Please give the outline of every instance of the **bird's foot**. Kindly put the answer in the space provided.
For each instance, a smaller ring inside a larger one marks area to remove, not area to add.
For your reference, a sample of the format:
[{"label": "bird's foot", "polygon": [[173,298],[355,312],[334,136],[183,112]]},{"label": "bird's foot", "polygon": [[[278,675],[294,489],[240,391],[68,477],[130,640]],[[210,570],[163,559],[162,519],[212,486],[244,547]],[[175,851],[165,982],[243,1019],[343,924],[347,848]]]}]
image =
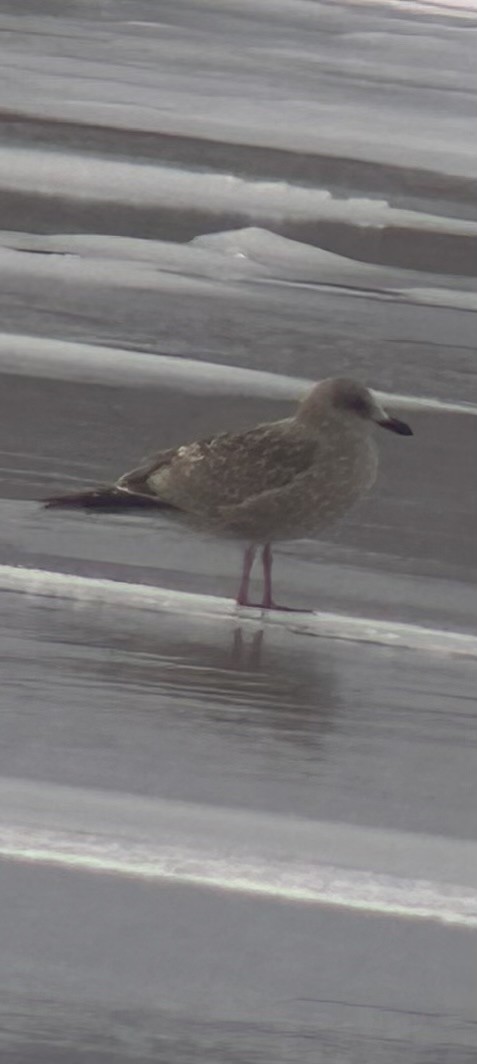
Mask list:
[{"label": "bird's foot", "polygon": [[298,613],[313,613],[314,611],[308,608],[290,607],[282,605],[277,604],[274,602],[272,602],[268,605],[262,605],[262,608],[270,609],[281,612]]},{"label": "bird's foot", "polygon": [[236,605],[242,607],[264,610],[271,610],[290,613],[306,613],[310,614],[314,612],[313,610],[305,608],[291,607],[277,604],[273,601],[263,601],[259,603],[257,602],[244,601],[237,599],[236,601]]}]

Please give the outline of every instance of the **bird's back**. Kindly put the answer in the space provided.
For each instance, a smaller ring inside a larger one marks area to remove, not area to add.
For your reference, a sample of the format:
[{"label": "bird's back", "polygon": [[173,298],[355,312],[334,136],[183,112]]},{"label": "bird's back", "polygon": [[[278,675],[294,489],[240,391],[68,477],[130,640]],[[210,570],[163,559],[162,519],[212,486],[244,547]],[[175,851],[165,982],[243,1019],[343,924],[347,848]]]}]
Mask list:
[{"label": "bird's back", "polygon": [[316,453],[316,441],[298,429],[293,418],[261,425],[243,433],[224,433],[159,454],[121,479],[122,486],[150,492],[186,511],[215,514],[223,505],[236,505],[257,494],[270,490],[281,488],[313,464]]},{"label": "bird's back", "polygon": [[128,489],[149,493],[211,528],[258,541],[315,536],[324,527],[343,515],[373,482],[376,471],[376,452],[369,432],[352,426],[348,431],[330,421],[325,432],[312,432],[294,418],[259,426],[244,433],[234,434],[225,433],[161,453],[143,466],[122,478],[120,483]]}]

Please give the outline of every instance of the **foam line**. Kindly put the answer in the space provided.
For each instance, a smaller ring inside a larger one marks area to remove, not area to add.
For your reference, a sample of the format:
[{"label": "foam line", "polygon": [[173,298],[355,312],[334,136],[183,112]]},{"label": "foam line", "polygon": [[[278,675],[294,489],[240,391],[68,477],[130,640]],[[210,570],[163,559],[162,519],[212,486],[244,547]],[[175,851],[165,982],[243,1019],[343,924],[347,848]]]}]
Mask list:
[{"label": "foam line", "polygon": [[[475,19],[477,12],[477,5],[475,0],[386,0],[388,5],[398,9],[400,13],[404,10],[426,15],[438,15],[442,17],[456,18]],[[383,0],[348,0],[348,3],[361,6],[363,2],[369,5],[377,5],[382,8]]]},{"label": "foam line", "polygon": [[106,203],[129,203],[140,207],[182,209],[186,206],[213,213],[240,212],[253,219],[329,220],[361,227],[397,227],[422,232],[445,233],[473,237],[477,236],[477,223],[458,218],[449,218],[391,206],[387,200],[375,200],[362,196],[335,198],[329,190],[312,188],[282,180],[251,180],[226,173],[192,171],[176,168],[133,163],[57,151],[12,147],[3,149],[0,155],[0,188],[34,194],[61,195],[86,201]]},{"label": "foam line", "polygon": [[57,283],[59,279],[75,287],[94,283],[111,288],[151,290],[165,292],[190,292],[210,294],[211,288],[237,296],[239,284],[254,282],[253,299],[257,298],[260,286],[326,292],[331,296],[344,295],[349,298],[385,301],[395,301],[475,313],[477,309],[477,293],[466,288],[468,282],[460,279],[463,288],[455,289],[452,278],[440,277],[441,287],[435,287],[430,276],[420,278],[414,287],[406,287],[412,278],[408,271],[366,264],[285,238],[256,227],[235,230],[236,236],[226,232],[197,237],[182,245],[159,241],[136,240],[132,238],[67,235],[50,237],[0,231],[0,271],[19,278],[33,277]]},{"label": "foam line", "polygon": [[24,862],[45,863],[66,868],[127,876],[159,883],[166,880],[299,903],[320,904],[394,916],[415,917],[471,928],[477,927],[476,843],[469,841],[415,835],[336,823],[287,818],[247,811],[227,809],[11,779],[0,780],[0,856]]},{"label": "foam line", "polygon": [[293,398],[303,394],[309,382],[299,379],[253,370],[172,356],[126,351],[118,348],[16,334],[0,333],[0,372],[65,380],[86,381],[142,387],[167,383],[180,386],[184,391],[225,394],[233,393],[281,398]]},{"label": "foam line", "polygon": [[[127,351],[118,348],[11,333],[0,333],[0,373],[31,376],[53,379],[94,382],[135,386],[170,384],[192,393],[238,394],[271,398],[297,400],[316,382],[311,380],[180,357]],[[421,397],[377,391],[376,395],[381,401],[403,409],[470,414],[477,415],[477,404],[445,401],[429,397]]]},{"label": "foam line", "polygon": [[231,600],[227,599],[105,579],[98,579],[38,569],[0,565],[0,590],[44,597],[152,611],[162,610],[175,613],[207,617],[227,617],[232,621],[243,620],[288,628],[295,633],[324,638],[368,643],[404,650],[456,655],[477,658],[477,635],[446,630],[432,629],[410,624],[321,612],[291,615],[273,611],[237,607]]}]

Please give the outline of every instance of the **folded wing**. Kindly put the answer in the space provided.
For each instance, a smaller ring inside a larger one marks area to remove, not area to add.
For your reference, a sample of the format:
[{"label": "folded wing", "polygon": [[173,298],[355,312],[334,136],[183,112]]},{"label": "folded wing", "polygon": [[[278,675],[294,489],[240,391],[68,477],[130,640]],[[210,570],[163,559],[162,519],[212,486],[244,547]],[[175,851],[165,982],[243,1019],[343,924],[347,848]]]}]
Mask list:
[{"label": "folded wing", "polygon": [[316,443],[290,431],[288,420],[258,427],[242,434],[226,433],[174,449],[161,452],[119,479],[118,486],[129,491],[154,496],[171,505],[188,512],[206,515],[216,513],[225,506],[233,506],[245,503],[251,496],[282,488],[312,466],[316,453]]}]

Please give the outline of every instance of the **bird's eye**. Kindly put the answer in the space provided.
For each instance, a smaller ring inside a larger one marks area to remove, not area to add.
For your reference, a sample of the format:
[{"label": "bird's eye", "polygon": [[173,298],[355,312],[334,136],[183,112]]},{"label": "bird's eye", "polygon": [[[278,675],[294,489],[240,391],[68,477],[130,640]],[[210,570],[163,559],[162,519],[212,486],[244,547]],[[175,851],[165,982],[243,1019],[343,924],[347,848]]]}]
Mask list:
[{"label": "bird's eye", "polygon": [[369,416],[369,404],[366,397],[359,395],[352,396],[349,396],[345,407],[362,417],[366,417]]}]

